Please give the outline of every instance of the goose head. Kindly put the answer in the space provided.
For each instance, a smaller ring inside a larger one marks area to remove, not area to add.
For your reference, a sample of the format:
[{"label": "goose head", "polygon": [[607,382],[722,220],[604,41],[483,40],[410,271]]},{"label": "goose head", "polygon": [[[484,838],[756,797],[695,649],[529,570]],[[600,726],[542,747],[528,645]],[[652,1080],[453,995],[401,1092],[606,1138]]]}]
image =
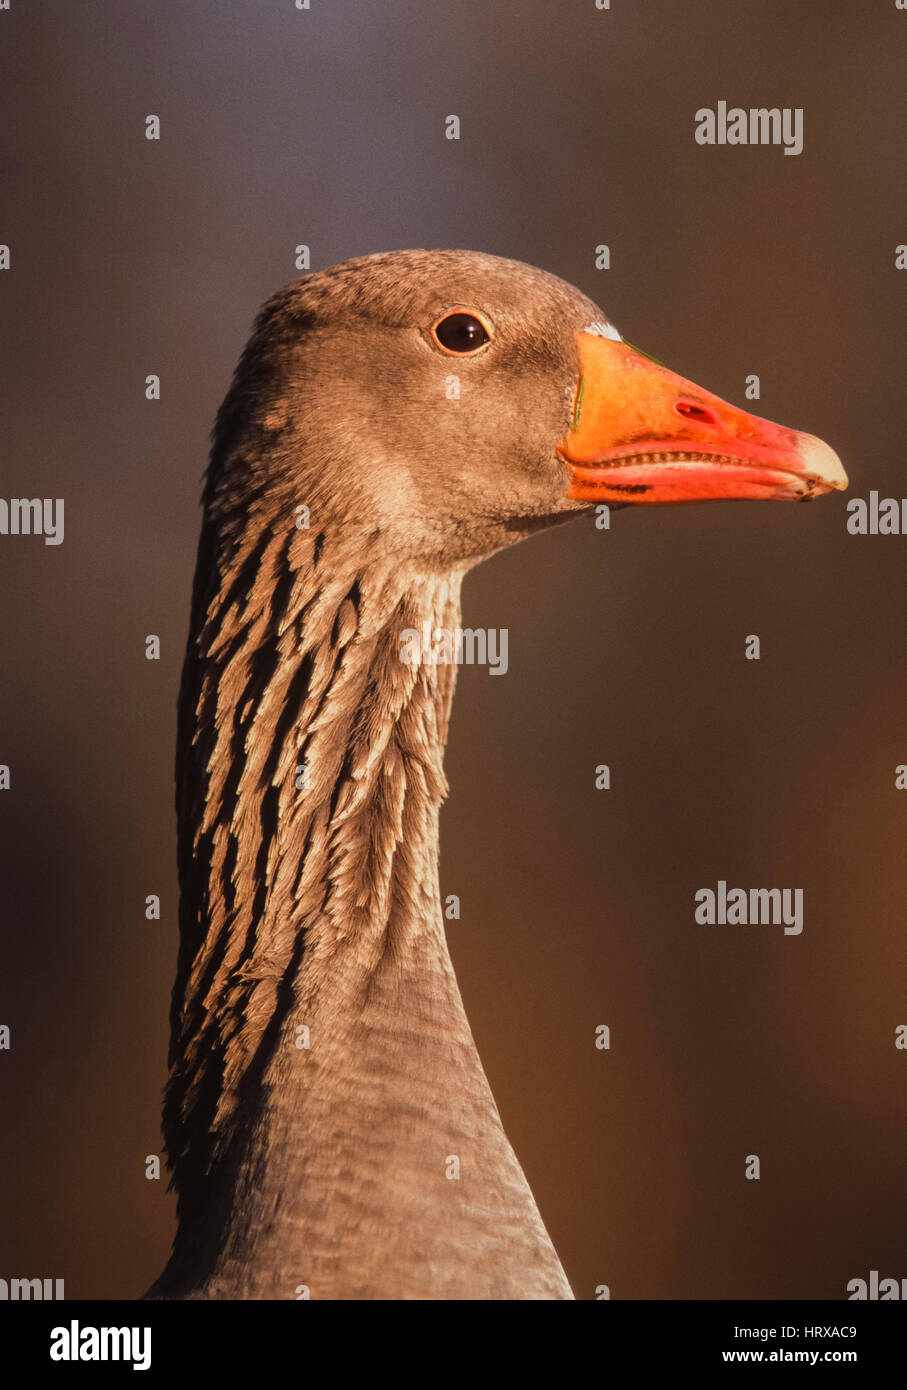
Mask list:
[{"label": "goose head", "polygon": [[[527,534],[601,502],[616,507],[741,498],[806,500],[848,484],[836,453],[818,439],[749,414],[675,374],[626,343],[599,306],[566,282],[528,265],[476,252],[413,250],[363,257],[292,283],[265,305],[219,418],[214,458],[216,495],[245,493],[289,507],[305,503],[323,530],[335,525],[406,560],[468,565]],[[231,481],[230,456],[243,467]]]}]

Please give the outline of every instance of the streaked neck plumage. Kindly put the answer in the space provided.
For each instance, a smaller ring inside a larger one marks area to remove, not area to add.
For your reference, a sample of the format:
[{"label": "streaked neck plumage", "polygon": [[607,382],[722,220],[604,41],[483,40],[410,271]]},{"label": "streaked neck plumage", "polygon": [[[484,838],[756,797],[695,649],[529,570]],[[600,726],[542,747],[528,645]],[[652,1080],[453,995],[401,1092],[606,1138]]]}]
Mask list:
[{"label": "streaked neck plumage", "polygon": [[151,1292],[155,1297],[326,1298],[570,1298],[571,1292],[503,1128],[468,1026],[445,940],[438,879],[438,817],[446,787],[442,763],[456,667],[401,660],[403,630],[459,626],[460,572],[432,573],[365,557],[381,551],[364,536],[339,540],[293,528],[286,536],[264,525],[228,546],[203,538],[181,705],[178,806],[180,827],[181,937],[165,1127],[179,1195],[179,1229],[171,1262]]}]

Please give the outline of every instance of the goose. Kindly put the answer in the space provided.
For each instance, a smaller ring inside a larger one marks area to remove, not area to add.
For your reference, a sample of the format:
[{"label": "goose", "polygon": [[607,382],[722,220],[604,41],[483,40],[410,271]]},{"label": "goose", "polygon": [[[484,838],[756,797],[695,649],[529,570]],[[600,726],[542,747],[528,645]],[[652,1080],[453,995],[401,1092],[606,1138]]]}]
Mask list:
[{"label": "goose", "polygon": [[410,250],[366,256],[293,281],[261,310],[214,425],[179,710],[177,784],[180,941],[171,1015],[170,1073],[163,1106],[166,1150],[177,1194],[177,1230],[169,1263],[145,1297],[157,1299],[571,1299],[574,1295],[503,1126],[468,1024],[445,939],[438,876],[439,811],[446,789],[443,761],[457,662],[403,655],[402,633],[459,629],[461,579],[472,566],[515,542],[595,509],[733,498],[806,500],[847,485],[839,457],[819,439],[754,417],[681,378],[627,344],[597,304],[560,278],[518,262],[476,252]]}]

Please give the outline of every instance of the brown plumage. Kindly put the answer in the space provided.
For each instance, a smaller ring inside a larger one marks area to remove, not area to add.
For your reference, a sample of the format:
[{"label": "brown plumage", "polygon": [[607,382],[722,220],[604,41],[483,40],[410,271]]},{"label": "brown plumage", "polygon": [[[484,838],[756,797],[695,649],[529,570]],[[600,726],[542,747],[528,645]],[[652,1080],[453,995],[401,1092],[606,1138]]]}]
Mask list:
[{"label": "brown plumage", "polygon": [[[171,1076],[165,1103],[165,1136],[179,1198],[179,1228],[170,1263],[148,1296],[172,1298],[293,1298],[302,1284],[317,1298],[571,1298],[572,1293],[502,1126],[467,1023],[446,946],[438,885],[438,814],[446,788],[442,763],[456,666],[404,663],[399,656],[403,629],[459,627],[461,576],[480,559],[589,505],[568,495],[569,467],[558,447],[575,412],[580,369],[576,335],[605,316],[577,290],[531,267],[472,253],[415,251],[365,258],[295,282],[273,297],[257,322],[215,426],[182,691],[177,757],[181,941],[172,1012]],[[429,331],[439,315],[459,305],[480,308],[494,334],[486,351],[445,356]],[[450,1154],[460,1161],[459,1181],[444,1175]],[[451,372],[461,381],[458,401],[445,391]],[[296,525],[300,506],[309,508],[309,527]]]}]

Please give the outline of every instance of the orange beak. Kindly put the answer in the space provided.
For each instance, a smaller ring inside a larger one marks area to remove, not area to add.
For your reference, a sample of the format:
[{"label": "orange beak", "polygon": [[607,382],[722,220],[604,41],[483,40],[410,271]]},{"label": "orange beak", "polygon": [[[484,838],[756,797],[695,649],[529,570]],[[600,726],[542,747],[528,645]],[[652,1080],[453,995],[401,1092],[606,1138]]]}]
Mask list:
[{"label": "orange beak", "polygon": [[557,452],[571,470],[568,498],[593,502],[659,504],[742,498],[805,500],[848,485],[839,457],[819,439],[748,414],[665,369],[624,342],[591,333],[577,333],[581,368],[572,423]]}]

